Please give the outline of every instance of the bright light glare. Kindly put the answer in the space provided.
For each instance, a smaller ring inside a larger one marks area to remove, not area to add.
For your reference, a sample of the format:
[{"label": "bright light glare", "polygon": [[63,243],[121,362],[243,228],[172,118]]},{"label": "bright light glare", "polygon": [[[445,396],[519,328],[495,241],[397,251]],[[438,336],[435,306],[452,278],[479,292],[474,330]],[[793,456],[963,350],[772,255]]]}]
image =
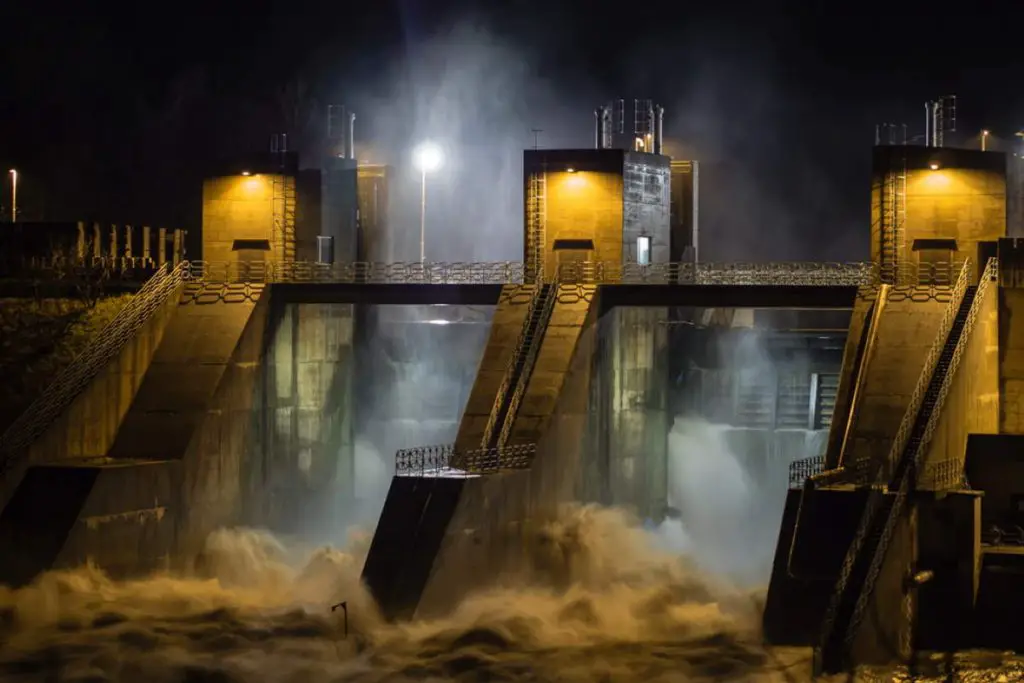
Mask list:
[{"label": "bright light glare", "polygon": [[451,321],[443,319],[434,319],[428,320],[428,324],[439,325],[447,325],[451,323]]},{"label": "bright light glare", "polygon": [[247,171],[242,171],[242,175],[247,177],[251,175],[251,172],[246,170]]},{"label": "bright light glare", "polygon": [[930,170],[938,170],[939,168],[939,164],[934,162],[929,165]]},{"label": "bright light glare", "polygon": [[423,172],[431,172],[439,168],[443,161],[443,155],[440,147],[430,142],[426,142],[419,145],[414,152],[414,162],[417,168]]}]

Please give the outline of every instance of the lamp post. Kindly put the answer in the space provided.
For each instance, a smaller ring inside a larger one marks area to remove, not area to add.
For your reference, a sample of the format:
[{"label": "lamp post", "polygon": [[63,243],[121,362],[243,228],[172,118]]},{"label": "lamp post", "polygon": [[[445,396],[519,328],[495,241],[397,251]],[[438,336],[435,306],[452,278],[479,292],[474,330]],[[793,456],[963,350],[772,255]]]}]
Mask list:
[{"label": "lamp post", "polygon": [[18,173],[16,169],[10,169],[9,173],[11,177],[12,197],[11,208],[11,222],[13,223],[17,221],[17,191]]},{"label": "lamp post", "polygon": [[435,143],[425,142],[418,146],[414,152],[414,163],[421,172],[421,205],[420,228],[420,262],[425,263],[425,220],[426,198],[426,182],[427,174],[439,168],[443,161],[443,155],[441,149]]},{"label": "lamp post", "polygon": [[989,130],[981,130],[981,151],[987,151],[987,140],[990,134]]}]

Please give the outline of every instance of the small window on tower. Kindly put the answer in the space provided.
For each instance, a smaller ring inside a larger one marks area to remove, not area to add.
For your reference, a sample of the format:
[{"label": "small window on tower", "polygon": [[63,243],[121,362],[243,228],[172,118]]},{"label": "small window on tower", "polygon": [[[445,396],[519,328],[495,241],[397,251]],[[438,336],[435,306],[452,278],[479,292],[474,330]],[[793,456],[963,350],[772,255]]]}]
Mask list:
[{"label": "small window on tower", "polygon": [[637,238],[637,263],[641,265],[650,265],[650,238],[647,236],[642,236]]}]

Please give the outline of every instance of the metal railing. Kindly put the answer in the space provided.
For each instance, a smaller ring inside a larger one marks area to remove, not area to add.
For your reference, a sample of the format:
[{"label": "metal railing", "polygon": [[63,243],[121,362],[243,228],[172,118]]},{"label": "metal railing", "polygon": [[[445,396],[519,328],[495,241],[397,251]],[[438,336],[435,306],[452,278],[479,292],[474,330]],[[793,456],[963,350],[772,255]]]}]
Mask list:
[{"label": "metal railing", "polygon": [[521,445],[502,448],[485,448],[461,451],[457,451],[454,445],[448,444],[403,449],[396,452],[395,469],[397,476],[423,476],[429,474],[440,474],[447,471],[480,474],[492,473],[504,470],[529,469],[537,450],[536,444]]},{"label": "metal railing", "polygon": [[35,401],[16,419],[0,437],[0,478],[19,465],[19,459],[45,431],[134,337],[155,312],[177,294],[184,280],[185,263],[175,268],[164,267],[151,277],[139,291],[135,293],[113,319],[98,334],[96,339],[60,373]]},{"label": "metal railing", "polygon": [[543,304],[544,289],[542,285],[537,285],[527,309],[522,326],[511,355],[507,363],[502,380],[495,397],[481,441],[481,447],[486,448],[490,446],[495,431],[500,429],[499,421],[502,415],[502,407],[509,392],[516,374],[516,368],[520,357],[524,352],[524,348],[533,340],[530,331],[532,319],[539,306]]},{"label": "metal railing", "polygon": [[[993,258],[989,260],[981,277],[962,329],[955,346],[921,436],[906,455],[909,465],[895,486],[897,493],[886,521],[851,618],[845,639],[845,646],[848,651],[865,612],[874,586],[882,567],[889,544],[912,491],[917,488],[922,461],[926,454],[942,414],[943,407],[970,339],[979,314],[992,282],[998,278],[998,260]],[[901,655],[909,657],[913,614],[913,591],[905,590],[902,599]],[[963,472],[963,464],[960,460],[959,472]]]},{"label": "metal railing", "polygon": [[960,458],[950,458],[939,461],[927,463],[921,469],[916,488],[920,490],[931,491],[945,491],[966,490],[970,488],[964,468],[964,460]]},{"label": "metal railing", "polygon": [[818,474],[823,471],[826,459],[824,455],[818,455],[794,461],[789,465],[789,484],[790,488],[800,488],[808,478]]},{"label": "metal railing", "polygon": [[[841,480],[849,481],[852,474],[856,484],[864,484],[870,481],[874,469],[874,484],[869,495],[856,532],[841,566],[840,573],[826,612],[815,654],[816,667],[820,664],[822,650],[827,647],[836,626],[838,611],[852,573],[853,566],[862,551],[870,529],[876,522],[876,516],[882,508],[887,493],[889,481],[894,465],[905,449],[936,367],[971,279],[970,263],[966,262],[963,266],[954,287],[953,295],[945,309],[933,342],[924,362],[918,381],[885,462],[875,469],[869,462],[851,463],[852,467],[842,467]],[[841,470],[830,470],[812,478],[813,485],[826,485],[832,482]],[[850,638],[853,631],[852,623],[842,625],[847,630],[844,638]],[[848,642],[843,646],[849,648]]]},{"label": "metal railing", "polygon": [[442,263],[403,262],[395,263],[360,262],[325,264],[310,262],[227,262],[192,261],[188,263],[187,276],[188,280],[216,283],[290,283],[421,284],[520,284],[524,282],[524,265],[520,262]]},{"label": "metal railing", "polygon": [[[522,399],[528,386],[530,377],[534,368],[544,336],[543,334],[537,335],[536,328],[526,346],[526,355],[513,393],[506,412],[505,418],[497,444],[499,448],[505,447],[511,434]],[[550,319],[558,297],[558,284],[550,285],[547,297],[543,300],[543,307],[538,324],[546,327]]]},{"label": "metal railing", "polygon": [[[918,410],[925,395],[937,362],[940,356],[964,295],[972,277],[973,269],[970,260],[958,263],[959,273],[953,285],[947,288],[947,296],[942,299],[946,304],[934,339],[926,357],[906,411],[895,436],[888,457],[882,467],[884,477],[890,475],[892,463],[905,446]],[[842,483],[862,485],[871,483],[877,473],[870,461],[861,460],[852,462],[845,462],[834,468],[824,470],[811,476],[811,482],[814,487],[827,486]],[[900,267],[901,272],[908,270],[908,264]]]},{"label": "metal railing", "polygon": [[[665,263],[644,265],[615,262],[574,262],[559,265],[555,274],[543,281],[567,284],[675,284],[771,286],[859,286],[886,283],[900,286],[949,288],[956,277],[951,275],[960,264],[927,264],[917,267],[902,266],[897,272],[870,262],[697,263]],[[442,263],[401,262],[393,263],[361,262],[326,264],[310,262],[225,262],[191,261],[188,270],[188,279],[215,282],[284,282],[394,284],[521,284],[525,282],[525,264],[521,262],[464,262]]]}]

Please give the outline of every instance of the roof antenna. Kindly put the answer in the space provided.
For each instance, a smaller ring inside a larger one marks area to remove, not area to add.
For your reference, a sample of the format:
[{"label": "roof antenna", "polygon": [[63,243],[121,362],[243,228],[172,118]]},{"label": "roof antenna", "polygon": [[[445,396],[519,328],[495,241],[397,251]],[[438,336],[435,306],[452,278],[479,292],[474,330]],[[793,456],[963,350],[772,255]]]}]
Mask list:
[{"label": "roof antenna", "polygon": [[535,150],[539,149],[539,134],[544,131],[541,129],[530,129],[534,136],[534,148]]}]

